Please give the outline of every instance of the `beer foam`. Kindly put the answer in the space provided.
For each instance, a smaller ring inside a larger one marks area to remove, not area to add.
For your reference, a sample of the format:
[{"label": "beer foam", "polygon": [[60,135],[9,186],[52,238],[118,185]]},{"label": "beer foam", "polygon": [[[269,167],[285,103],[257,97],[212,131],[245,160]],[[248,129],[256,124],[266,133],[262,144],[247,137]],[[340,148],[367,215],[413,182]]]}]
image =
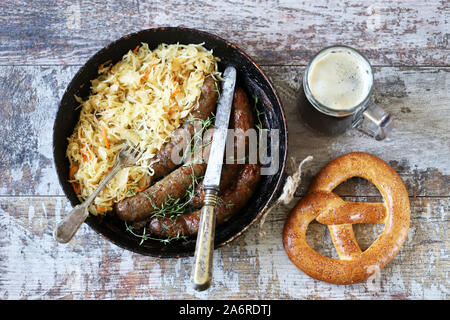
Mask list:
[{"label": "beer foam", "polygon": [[360,55],[351,49],[343,47],[338,48],[334,47],[324,51],[313,60],[309,68],[308,77],[308,85],[312,95],[319,102],[326,107],[336,110],[342,110],[349,109],[356,106],[362,102],[370,92],[373,80],[371,68],[368,62]]}]

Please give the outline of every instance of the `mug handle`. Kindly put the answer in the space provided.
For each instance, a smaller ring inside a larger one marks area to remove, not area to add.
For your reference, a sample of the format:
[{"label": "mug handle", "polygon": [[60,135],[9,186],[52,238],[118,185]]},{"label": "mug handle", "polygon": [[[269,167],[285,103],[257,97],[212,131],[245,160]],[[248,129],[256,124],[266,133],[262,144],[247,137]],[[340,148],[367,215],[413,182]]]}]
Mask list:
[{"label": "mug handle", "polygon": [[366,107],[353,124],[353,127],[373,137],[377,140],[381,140],[385,139],[390,132],[392,128],[392,119],[391,115],[382,108],[373,103],[374,102],[370,99]]}]

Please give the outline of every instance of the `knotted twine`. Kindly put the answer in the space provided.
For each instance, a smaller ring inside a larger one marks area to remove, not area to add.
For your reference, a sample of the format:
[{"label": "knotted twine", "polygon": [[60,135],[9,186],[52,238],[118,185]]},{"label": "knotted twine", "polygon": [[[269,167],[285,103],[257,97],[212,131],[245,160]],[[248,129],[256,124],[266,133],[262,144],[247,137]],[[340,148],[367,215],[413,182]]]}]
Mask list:
[{"label": "knotted twine", "polygon": [[266,232],[262,229],[266,218],[271,211],[276,207],[277,207],[281,204],[285,206],[289,205],[293,198],[296,190],[300,184],[301,178],[302,166],[307,162],[313,160],[313,158],[311,155],[302,160],[296,169],[295,162],[295,158],[291,157],[289,158],[290,162],[289,162],[291,167],[294,172],[292,175],[288,176],[285,183],[283,187],[283,191],[281,195],[268,209],[261,218],[259,226],[259,235],[260,237],[264,236]]}]

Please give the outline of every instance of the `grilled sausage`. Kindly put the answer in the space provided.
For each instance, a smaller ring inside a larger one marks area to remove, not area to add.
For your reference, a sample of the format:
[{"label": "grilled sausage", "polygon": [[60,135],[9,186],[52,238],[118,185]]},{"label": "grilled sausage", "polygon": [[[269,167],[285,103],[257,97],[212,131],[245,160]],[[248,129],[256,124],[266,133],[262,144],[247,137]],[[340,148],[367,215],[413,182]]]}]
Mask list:
[{"label": "grilled sausage", "polygon": [[[167,199],[173,200],[181,198],[185,195],[188,188],[190,187],[197,177],[204,175],[206,168],[206,164],[202,163],[189,166],[183,166],[173,171],[160,181],[143,192],[138,193],[136,196],[125,199],[116,204],[116,212],[119,218],[125,221],[134,222],[142,222],[137,225],[142,225],[143,220],[153,215],[160,208],[166,204]],[[244,91],[237,87],[234,98],[236,101],[233,105],[232,127],[245,131],[253,126],[253,119],[250,107]],[[238,172],[241,166],[236,164],[231,164],[229,169],[224,171],[229,171],[231,176],[233,172]],[[235,181],[235,178],[228,181]],[[208,141],[208,137],[204,140]]]},{"label": "grilled sausage", "polygon": [[[172,197],[180,197],[185,193],[186,180],[181,180],[179,184],[174,184],[172,193],[167,193],[167,189],[168,185],[172,185],[171,179],[175,179],[187,172],[186,169],[180,169],[178,173],[170,174],[178,165],[173,162],[171,158],[173,148],[178,144],[182,142],[183,136],[181,132],[179,134],[175,134],[173,138],[160,149],[154,157],[159,161],[152,163],[151,170],[154,174],[142,184],[151,185],[151,181],[166,176],[152,188],[148,189],[143,193],[139,193],[134,197],[125,199],[115,204],[116,212],[121,219],[127,221],[134,221],[145,218],[149,214],[154,211],[154,207],[158,207],[164,204],[164,199],[154,193],[164,192]],[[201,94],[198,107],[193,110],[191,114],[194,119],[206,120],[215,110],[217,102],[218,96],[215,79],[207,76],[201,89]],[[185,122],[179,130],[183,130],[187,131],[187,136],[191,136],[194,131],[194,125],[190,122]],[[203,169],[207,168],[204,166],[197,166],[195,171],[200,175],[204,175]]]},{"label": "grilled sausage", "polygon": [[[259,164],[246,164],[240,172],[237,180],[232,187],[223,193],[216,207],[216,225],[220,225],[231,218],[235,214],[244,207],[252,195],[260,178],[260,168]],[[191,213],[182,215],[173,220],[169,218],[164,218],[152,217],[146,228],[146,232],[161,238],[195,235],[198,231],[200,221],[201,209]],[[143,226],[142,224],[134,226],[138,228]]]},{"label": "grilled sausage", "polygon": [[[116,213],[121,220],[128,221],[139,221],[156,214],[164,208],[169,209],[166,207],[178,199],[183,198],[190,186],[193,192],[197,182],[197,178],[204,175],[206,170],[207,165],[202,157],[205,151],[195,154],[192,158],[191,162],[179,167],[170,173],[165,177],[144,191],[138,193],[132,197],[126,198],[115,204]],[[213,135],[213,131],[206,131],[204,134],[204,149],[208,146],[212,140]]]},{"label": "grilled sausage", "polygon": [[203,176],[206,170],[206,164],[202,163],[179,167],[164,178],[156,183],[146,190],[135,195],[135,196],[127,198],[115,204],[116,213],[121,220],[128,221],[137,221],[142,220],[148,217],[157,210],[167,204],[172,199],[178,199],[183,197],[189,187],[198,176]]},{"label": "grilled sausage", "polygon": [[[152,180],[158,179],[167,175],[175,169],[178,165],[173,162],[171,157],[173,148],[182,142],[183,136],[192,136],[194,129],[192,122],[184,122],[181,128],[175,134],[170,141],[165,144],[155,155],[154,160],[159,160],[151,165],[151,171],[153,171]],[[198,107],[193,110],[191,114],[194,119],[206,120],[215,110],[218,98],[217,83],[213,77],[206,77],[201,90]],[[183,131],[185,131],[187,135],[183,135]]]},{"label": "grilled sausage", "polygon": [[[223,194],[223,192],[229,188],[236,180],[242,165],[236,164],[227,164],[223,166],[221,176],[219,190],[219,195]],[[204,196],[205,196],[203,183],[199,183],[195,189],[194,196],[191,201],[190,205],[194,208],[200,208],[203,206]]]},{"label": "grilled sausage", "polygon": [[[240,129],[245,132],[249,129],[254,127],[254,120],[252,110],[246,94],[242,88],[236,88],[233,99],[233,103],[231,112],[230,127],[232,129]],[[233,164],[228,163],[223,166],[220,183],[220,187],[221,193],[229,187],[236,179],[242,166],[243,165],[237,163],[236,158]],[[204,194],[203,183],[200,183],[196,188],[194,197],[191,201],[191,206],[195,208],[199,208],[203,206]],[[234,145],[235,145],[234,152],[235,157],[237,154],[237,146],[238,140],[235,136]],[[247,150],[248,142],[248,138],[244,139],[245,146],[245,150]]]}]

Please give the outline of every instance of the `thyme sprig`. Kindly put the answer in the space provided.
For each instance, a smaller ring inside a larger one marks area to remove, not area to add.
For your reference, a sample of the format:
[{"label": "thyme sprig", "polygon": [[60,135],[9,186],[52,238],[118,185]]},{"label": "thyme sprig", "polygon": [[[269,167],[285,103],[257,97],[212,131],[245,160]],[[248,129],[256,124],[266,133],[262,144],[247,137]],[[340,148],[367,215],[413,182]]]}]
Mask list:
[{"label": "thyme sprig", "polygon": [[[195,163],[205,163],[205,160],[202,158],[194,160],[194,155],[196,150],[198,150],[194,147],[196,141],[203,140],[202,137],[204,133],[211,127],[212,127],[214,123],[215,117],[214,113],[210,113],[212,114],[207,119],[203,119],[197,118],[191,116],[187,121],[193,123],[193,125],[195,121],[199,121],[202,127],[197,131],[194,124],[194,128],[194,133],[189,143],[190,147],[185,150],[183,157],[185,164],[183,165],[191,165]],[[204,144],[203,142],[200,146],[202,149],[211,143],[212,141],[209,142]],[[191,161],[187,162],[187,159],[191,159]]]},{"label": "thyme sprig", "polygon": [[218,87],[218,83],[219,82],[215,81],[215,85],[216,89],[214,90],[213,91],[213,92],[217,92],[218,95],[217,102],[219,102],[221,94],[220,92],[220,88]]},{"label": "thyme sprig", "polygon": [[148,192],[144,193],[151,203],[154,210],[150,218],[156,218],[160,219],[168,217],[171,220],[182,214],[187,203],[180,203],[180,198],[174,199],[169,193],[165,198],[163,202],[160,207],[156,206]]},{"label": "thyme sprig", "polygon": [[[175,222],[177,217],[181,216],[195,195],[195,188],[198,183],[200,178],[195,175],[193,167],[191,165],[191,178],[192,180],[183,197],[174,199],[169,193],[165,198],[160,207],[156,206],[150,194],[146,190],[144,194],[149,200],[154,210],[149,218],[149,219],[156,218],[159,220],[167,218],[173,223]],[[152,237],[151,234],[147,234],[145,226],[143,229],[143,234],[141,235],[134,232],[134,227],[126,224],[126,230],[135,236],[141,239],[140,245],[146,240],[154,240],[162,242],[165,244],[170,243],[171,241],[180,239],[187,240],[187,236],[181,235],[179,231],[176,237],[169,237],[164,239]],[[166,229],[170,229],[170,226],[164,225],[163,223],[162,228]]]},{"label": "thyme sprig", "polygon": [[257,106],[258,102],[258,98],[255,94],[253,97],[254,101],[254,108],[256,112],[257,120],[258,123],[255,126],[259,131],[266,130],[268,129],[263,128],[263,125],[260,116],[263,116],[264,118],[265,113],[264,111],[260,111]]},{"label": "thyme sprig", "polygon": [[126,230],[135,236],[141,239],[139,245],[142,245],[145,240],[154,240],[159,241],[165,244],[167,244],[175,240],[179,240],[182,239],[185,241],[187,240],[187,236],[181,235],[180,230],[175,237],[161,238],[156,238],[151,236],[151,234],[147,234],[146,232],[146,228],[144,226],[143,232],[142,234],[138,234],[134,232],[134,227],[130,225],[128,225],[125,221],[126,229]]},{"label": "thyme sprig", "polygon": [[173,220],[184,213],[186,207],[188,206],[195,194],[195,187],[198,183],[198,178],[195,176],[193,167],[191,165],[191,177],[192,181],[186,191],[185,195],[180,198],[173,198],[169,193],[165,198],[163,202],[160,207],[157,207],[152,198],[150,194],[146,191],[144,192],[145,196],[149,199],[154,210],[151,214],[150,219],[155,217],[159,219],[166,218]]}]

